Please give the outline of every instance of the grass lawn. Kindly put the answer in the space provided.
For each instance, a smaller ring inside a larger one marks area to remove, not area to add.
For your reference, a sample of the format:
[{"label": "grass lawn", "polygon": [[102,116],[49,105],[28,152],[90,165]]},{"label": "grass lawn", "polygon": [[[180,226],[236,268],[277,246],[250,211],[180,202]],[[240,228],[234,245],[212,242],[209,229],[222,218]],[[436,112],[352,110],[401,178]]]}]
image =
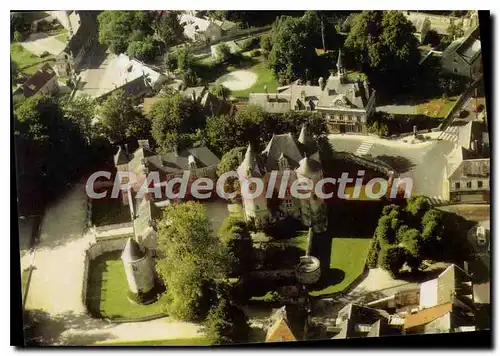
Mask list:
[{"label": "grass lawn", "polygon": [[350,79],[354,79],[361,78],[363,80],[367,79],[367,77],[365,73],[357,71],[348,71],[347,73],[347,77]]},{"label": "grass lawn", "polygon": [[27,74],[33,74],[46,62],[52,62],[56,60],[53,55],[41,58],[24,49],[19,43],[12,43],[10,47],[11,57],[12,61],[16,63],[21,71]]},{"label": "grass lawn", "polygon": [[164,302],[165,294],[163,294],[157,302],[147,305],[141,305],[135,304],[129,301],[127,295],[129,288],[124,269],[122,260],[120,259],[121,251],[117,251],[103,254],[91,262],[89,269],[89,282],[88,291],[89,309],[97,314],[98,312],[104,317],[130,318],[148,316],[163,313],[165,304]]},{"label": "grass lawn", "polygon": [[247,97],[252,92],[257,92],[264,93],[264,88],[267,84],[267,89],[269,93],[276,92],[279,85],[274,76],[272,71],[266,67],[263,57],[257,57],[252,59],[259,61],[257,64],[246,69],[255,73],[256,73],[258,77],[256,82],[254,85],[247,89],[239,91],[233,91],[232,94],[236,97]]},{"label": "grass lawn", "polygon": [[130,210],[128,206],[123,205],[119,199],[105,199],[103,200],[94,200],[92,203],[92,224],[98,226],[102,226],[106,225],[123,223],[131,221]]},{"label": "grass lawn", "polygon": [[298,236],[292,238],[275,241],[269,243],[269,244],[285,246],[294,246],[298,248],[304,252],[304,255],[307,250],[307,243],[308,231],[301,231]]},{"label": "grass lawn", "polygon": [[445,117],[458,98],[457,96],[453,96],[448,99],[441,98],[433,99],[427,102],[417,105],[417,113],[420,114],[435,118],[441,118]]},{"label": "grass lawn", "polygon": [[67,32],[68,31],[64,31],[64,33],[62,33],[56,36],[56,39],[60,41],[60,42],[67,43],[69,40],[69,36]]},{"label": "grass lawn", "polygon": [[209,341],[204,337],[196,337],[194,338],[173,339],[161,340],[135,341],[131,342],[115,342],[117,343],[109,342],[96,343],[94,346],[210,346]]},{"label": "grass lawn", "polygon": [[27,270],[23,270],[21,274],[22,294],[22,298],[24,299],[24,296],[26,291],[29,274],[29,269],[25,269]]},{"label": "grass lawn", "polygon": [[313,296],[318,296],[332,294],[343,290],[360,275],[363,271],[371,240],[370,238],[333,238],[330,255],[330,269],[326,276],[322,275],[321,280],[317,283],[320,284],[309,293]]}]

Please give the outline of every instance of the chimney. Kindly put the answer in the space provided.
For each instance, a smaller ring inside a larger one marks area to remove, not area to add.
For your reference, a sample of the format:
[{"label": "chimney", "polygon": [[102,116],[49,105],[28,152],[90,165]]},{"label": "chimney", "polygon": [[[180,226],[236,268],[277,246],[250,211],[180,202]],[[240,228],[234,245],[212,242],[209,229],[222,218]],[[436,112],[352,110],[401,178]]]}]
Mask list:
[{"label": "chimney", "polygon": [[194,89],[192,92],[192,100],[195,101],[196,101],[196,95]]},{"label": "chimney", "polygon": [[124,148],[127,155],[129,154],[128,145],[129,144],[124,144]]},{"label": "chimney", "polygon": [[324,79],[323,77],[319,77],[318,82],[319,85],[321,90],[325,89],[324,88]]}]

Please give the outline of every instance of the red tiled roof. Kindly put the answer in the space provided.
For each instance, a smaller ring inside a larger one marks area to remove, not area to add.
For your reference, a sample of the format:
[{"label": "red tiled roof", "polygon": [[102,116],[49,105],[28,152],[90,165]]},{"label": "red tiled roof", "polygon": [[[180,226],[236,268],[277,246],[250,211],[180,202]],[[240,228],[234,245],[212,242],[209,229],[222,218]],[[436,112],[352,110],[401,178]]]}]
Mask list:
[{"label": "red tiled roof", "polygon": [[409,329],[413,327],[427,324],[448,313],[452,311],[452,303],[446,303],[434,307],[425,309],[414,314],[408,316],[405,320],[404,329]]}]

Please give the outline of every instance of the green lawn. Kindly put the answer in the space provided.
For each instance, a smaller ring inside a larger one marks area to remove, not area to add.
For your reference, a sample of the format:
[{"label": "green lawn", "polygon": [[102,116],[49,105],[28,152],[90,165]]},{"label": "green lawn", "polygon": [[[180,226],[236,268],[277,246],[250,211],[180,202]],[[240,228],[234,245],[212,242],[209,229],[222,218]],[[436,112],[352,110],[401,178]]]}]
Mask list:
[{"label": "green lawn", "polygon": [[417,105],[417,113],[420,114],[435,118],[441,118],[445,117],[457,100],[459,96],[454,96],[447,99],[441,98],[437,98],[421,104]]},{"label": "green lawn", "polygon": [[69,40],[69,36],[67,31],[64,31],[64,33],[62,33],[56,36],[56,39],[60,41],[60,42],[67,43]]},{"label": "green lawn", "polygon": [[12,61],[16,63],[21,71],[27,74],[33,74],[46,62],[51,62],[55,61],[54,55],[50,55],[44,58],[38,57],[23,48],[20,44],[16,43],[12,43],[10,47],[11,57]]},{"label": "green lawn", "polygon": [[252,92],[261,93],[265,92],[264,88],[267,84],[267,89],[269,93],[276,92],[279,84],[274,77],[273,72],[267,68],[265,62],[263,61],[263,57],[257,57],[253,59],[259,61],[257,64],[247,69],[257,74],[258,76],[256,83],[251,87],[245,90],[237,91],[233,91],[231,94],[237,97],[247,97]]},{"label": "green lawn", "polygon": [[110,342],[106,342],[94,344],[94,346],[210,346],[209,340],[204,337],[196,337],[194,338],[173,339],[161,340],[150,340],[146,341],[126,342],[115,342],[117,343]]},{"label": "green lawn", "polygon": [[363,272],[366,258],[369,250],[371,238],[333,238],[330,255],[330,269],[328,275],[322,275],[319,285],[309,293],[313,296],[318,296],[332,294],[343,290]]},{"label": "green lawn", "polygon": [[89,309],[96,314],[99,312],[103,317],[130,318],[148,316],[163,313],[165,304],[165,294],[163,294],[157,302],[147,305],[141,305],[135,304],[129,301],[127,295],[129,288],[124,269],[122,260],[120,259],[121,251],[117,251],[103,254],[91,262],[89,269],[89,275],[88,298]]}]

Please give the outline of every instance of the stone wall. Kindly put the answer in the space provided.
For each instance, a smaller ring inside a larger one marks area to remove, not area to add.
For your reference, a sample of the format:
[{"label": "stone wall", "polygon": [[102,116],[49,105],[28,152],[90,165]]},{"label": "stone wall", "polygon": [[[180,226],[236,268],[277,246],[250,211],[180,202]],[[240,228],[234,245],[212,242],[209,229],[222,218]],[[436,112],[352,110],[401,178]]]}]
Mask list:
[{"label": "stone wall", "polygon": [[88,249],[84,251],[85,256],[84,261],[84,272],[82,284],[82,301],[83,305],[87,308],[87,298],[88,280],[89,266],[91,261],[105,253],[114,251],[123,250],[127,240],[128,236],[124,237],[120,237],[118,238],[105,240],[89,245]]}]

